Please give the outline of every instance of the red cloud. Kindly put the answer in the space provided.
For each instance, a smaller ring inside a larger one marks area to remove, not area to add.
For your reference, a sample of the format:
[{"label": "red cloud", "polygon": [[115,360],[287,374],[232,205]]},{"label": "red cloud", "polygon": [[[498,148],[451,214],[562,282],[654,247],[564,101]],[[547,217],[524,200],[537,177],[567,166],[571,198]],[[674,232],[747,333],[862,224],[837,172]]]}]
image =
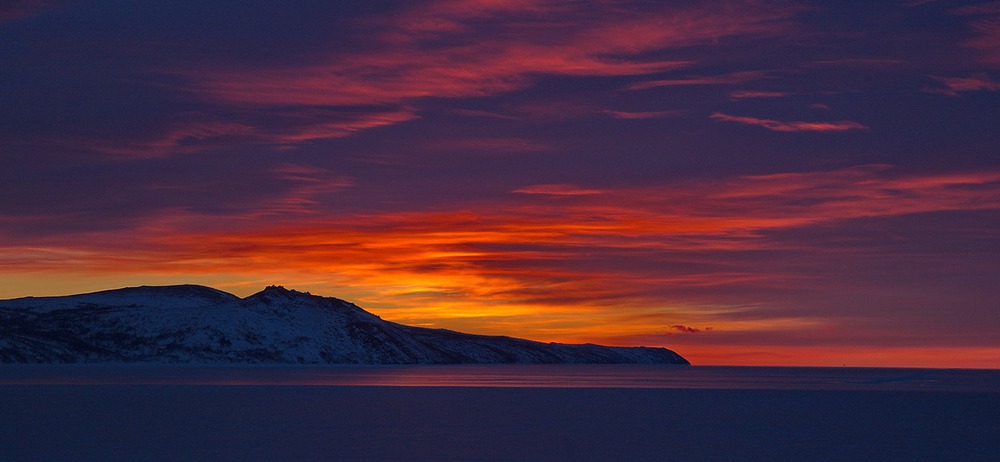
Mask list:
[{"label": "red cloud", "polygon": [[608,192],[605,190],[581,188],[573,185],[559,184],[543,184],[524,187],[513,191],[514,193],[547,195],[562,196],[575,196],[601,194]]},{"label": "red cloud", "polygon": [[[650,58],[669,50],[711,43],[727,37],[771,36],[783,33],[790,27],[788,20],[800,10],[792,8],[763,8],[751,2],[724,2],[724,6],[659,3],[628,5],[537,0],[493,1],[445,1],[430,1],[381,18],[367,19],[353,26],[370,32],[364,42],[355,48],[332,45],[330,49],[312,50],[313,61],[297,66],[264,68],[223,66],[167,72],[189,79],[187,90],[222,104],[265,106],[279,110],[279,120],[240,120],[259,139],[278,144],[290,144],[347,136],[366,129],[404,122],[416,118],[416,109],[410,108],[424,98],[460,98],[486,96],[527,88],[543,76],[644,76],[690,66],[691,61]],[[635,87],[681,84],[738,82],[762,77],[759,71],[677,81],[646,82]],[[610,112],[611,117],[642,118],[671,115],[666,112]],[[168,151],[176,144],[170,137],[150,141],[152,152]],[[323,108],[325,119],[308,110]]]},{"label": "red cloud", "polygon": [[[425,98],[457,98],[486,96],[526,88],[542,76],[642,76],[689,66],[691,62],[649,58],[661,51],[707,43],[726,37],[779,34],[787,28],[786,20],[796,13],[795,9],[763,8],[738,1],[718,10],[717,5],[681,7],[664,3],[635,6],[566,3],[537,0],[521,0],[509,2],[479,1],[433,1],[386,18],[371,20],[358,26],[370,29],[368,42],[356,49],[336,48],[315,51],[313,63],[279,68],[205,68],[171,72],[191,80],[187,90],[224,104],[267,106],[280,109],[279,120],[243,120],[238,123],[251,127],[252,135],[267,142],[289,144],[347,136],[365,129],[403,122],[417,118],[411,106]],[[147,142],[152,146],[125,147],[124,151],[168,152],[178,144],[173,136]],[[667,116],[666,112],[635,113],[611,112],[613,117],[632,118]],[[714,78],[736,80],[754,78],[754,72]],[[306,108],[324,108],[325,120]],[[370,110],[372,106],[384,108],[381,114]]]},{"label": "red cloud", "polygon": [[[651,60],[643,56],[653,52],[711,42],[726,37],[781,33],[787,26],[781,23],[797,11],[777,8],[758,8],[738,1],[719,9],[717,5],[681,8],[662,3],[641,8],[595,4],[585,9],[571,3],[540,1],[496,2],[459,2],[446,1],[427,4],[373,24],[372,45],[357,52],[338,50],[310,66],[279,69],[220,69],[189,72],[194,81],[194,90],[215,98],[243,103],[275,105],[349,105],[396,104],[426,97],[463,97],[489,95],[526,87],[539,75],[590,76],[647,75],[690,65],[687,61]],[[488,24],[489,34],[479,33]]]},{"label": "red cloud", "polygon": [[273,169],[278,176],[292,185],[283,196],[277,197],[267,201],[261,205],[257,212],[257,216],[274,215],[284,215],[294,213],[312,213],[316,212],[319,199],[324,195],[336,192],[354,185],[354,180],[348,176],[338,175],[328,170],[299,164],[285,164]]},{"label": "red cloud", "polygon": [[932,77],[940,82],[945,88],[931,88],[924,91],[935,93],[940,93],[952,96],[957,96],[960,92],[979,91],[995,91],[1000,90],[1000,82],[993,80],[986,74],[979,73],[966,78],[952,77]]},{"label": "red cloud", "polygon": [[735,91],[730,93],[730,97],[735,99],[756,98],[774,98],[787,96],[791,93],[784,92],[766,91]]},{"label": "red cloud", "polygon": [[640,82],[629,86],[627,89],[632,90],[642,90],[652,88],[670,86],[707,85],[728,85],[744,83],[749,81],[762,79],[767,77],[766,73],[762,71],[746,71],[721,75],[697,77],[682,79],[669,79]]},{"label": "red cloud", "polygon": [[174,121],[170,127],[146,137],[101,142],[70,140],[73,144],[82,144],[106,155],[151,158],[176,154],[201,152],[226,146],[234,141],[284,146],[316,140],[346,137],[363,130],[386,126],[419,118],[411,108],[404,108],[385,110],[338,110],[334,111],[311,108],[295,108],[277,112],[263,113],[252,116],[245,116],[232,121],[207,120],[194,118]]},{"label": "red cloud", "polygon": [[218,147],[228,139],[252,136],[255,130],[253,126],[237,122],[188,120],[186,121],[176,121],[170,126],[160,132],[144,138],[138,138],[99,142],[80,140],[69,140],[73,144],[88,146],[104,154],[112,156],[153,158],[174,154],[198,152]]},{"label": "red cloud", "polygon": [[748,117],[732,116],[720,113],[714,113],[710,117],[717,120],[732,122],[763,127],[773,131],[786,132],[796,132],[811,131],[826,132],[858,130],[865,130],[869,128],[857,122],[851,121],[817,122],[812,122],[796,121],[786,122],[768,119],[763,119]]},{"label": "red cloud", "polygon": [[[666,2],[639,5],[589,4],[540,0],[492,1],[430,1],[384,18],[370,19],[356,26],[370,30],[366,43],[356,49],[340,47],[314,51],[312,63],[280,68],[218,67],[169,72],[189,78],[188,90],[220,103],[281,108],[279,120],[243,120],[256,139],[278,144],[292,144],[351,135],[361,130],[404,122],[416,118],[416,110],[410,108],[424,98],[459,98],[485,96],[527,88],[542,76],[643,76],[690,66],[692,62],[649,58],[671,49],[709,43],[729,37],[778,35],[790,27],[787,20],[799,11],[793,8],[762,8],[752,3],[726,1],[724,9],[715,4],[678,6]],[[126,147],[129,151],[168,152],[177,144],[173,137],[148,142],[156,146]],[[736,82],[761,77],[759,71],[703,78],[704,83]],[[665,111],[644,113],[612,111],[607,114],[620,118],[645,118],[672,115]],[[308,108],[325,109],[325,118],[310,112]],[[657,86],[673,84],[662,81],[637,85]],[[372,106],[384,108],[381,113],[371,111]]]},{"label": "red cloud", "polygon": [[669,117],[679,115],[683,111],[661,111],[639,112],[616,111],[606,110],[603,112],[614,118],[623,119],[643,119],[654,118]]},{"label": "red cloud", "polygon": [[969,27],[978,36],[965,42],[964,45],[980,51],[983,63],[995,67],[1000,67],[1000,2],[995,1],[976,5],[971,5],[951,10],[954,15],[975,17],[970,22]]}]

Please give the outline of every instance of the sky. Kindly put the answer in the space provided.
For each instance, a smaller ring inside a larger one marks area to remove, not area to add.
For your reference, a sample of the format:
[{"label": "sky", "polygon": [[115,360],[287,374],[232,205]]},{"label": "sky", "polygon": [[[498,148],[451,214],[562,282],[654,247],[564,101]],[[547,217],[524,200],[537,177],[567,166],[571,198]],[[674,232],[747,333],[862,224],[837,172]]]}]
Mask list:
[{"label": "sky", "polygon": [[484,0],[372,1],[182,1],[170,2],[15,0],[0,7],[0,298],[70,294],[137,285],[204,284],[245,297],[271,284],[349,300],[388,320],[422,326],[560,342],[667,346],[696,364],[1000,368],[1000,2],[928,0],[838,1],[775,0],[661,1]]}]

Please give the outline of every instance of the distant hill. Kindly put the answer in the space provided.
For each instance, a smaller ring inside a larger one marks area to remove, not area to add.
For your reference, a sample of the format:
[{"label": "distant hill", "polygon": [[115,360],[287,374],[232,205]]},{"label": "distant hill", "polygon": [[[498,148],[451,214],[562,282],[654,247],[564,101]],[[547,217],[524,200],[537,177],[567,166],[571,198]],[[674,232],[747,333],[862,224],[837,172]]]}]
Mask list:
[{"label": "distant hill", "polygon": [[322,297],[274,286],[243,299],[216,289],[193,285],[152,287],[147,286],[60,297],[30,297],[0,301],[0,363],[158,362],[179,363],[428,364],[556,363],[603,363],[690,364],[683,357],[666,348],[622,347],[544,343],[502,336],[475,335],[440,329],[419,328],[385,321],[353,304],[334,298]]}]

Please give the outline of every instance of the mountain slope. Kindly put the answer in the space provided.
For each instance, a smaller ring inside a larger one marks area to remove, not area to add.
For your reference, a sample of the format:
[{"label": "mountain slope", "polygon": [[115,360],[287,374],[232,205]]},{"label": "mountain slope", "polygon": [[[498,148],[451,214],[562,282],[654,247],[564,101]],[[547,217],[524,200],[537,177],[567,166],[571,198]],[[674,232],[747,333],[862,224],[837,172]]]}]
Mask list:
[{"label": "mountain slope", "polygon": [[61,297],[31,297],[0,301],[0,362],[52,363],[105,362],[375,364],[548,363],[650,363],[689,364],[684,358],[665,348],[634,348],[544,343],[507,337],[474,335],[439,329],[419,328],[388,322],[348,302],[273,286],[243,299],[215,289],[192,285],[175,286],[130,288]]}]

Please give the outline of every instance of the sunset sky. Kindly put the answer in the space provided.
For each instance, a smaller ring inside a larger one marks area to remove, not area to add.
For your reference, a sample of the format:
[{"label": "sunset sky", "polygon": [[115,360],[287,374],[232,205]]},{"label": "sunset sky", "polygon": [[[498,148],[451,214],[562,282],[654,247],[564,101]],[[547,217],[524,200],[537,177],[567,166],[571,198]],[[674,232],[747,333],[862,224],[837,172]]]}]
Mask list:
[{"label": "sunset sky", "polygon": [[204,284],[245,297],[271,283],[352,301],[385,319],[415,325],[561,342],[667,346],[697,364],[1000,367],[1000,2],[927,0],[845,1],[686,1],[456,0],[430,1],[13,1],[0,5],[0,298],[69,294],[137,285]]}]

